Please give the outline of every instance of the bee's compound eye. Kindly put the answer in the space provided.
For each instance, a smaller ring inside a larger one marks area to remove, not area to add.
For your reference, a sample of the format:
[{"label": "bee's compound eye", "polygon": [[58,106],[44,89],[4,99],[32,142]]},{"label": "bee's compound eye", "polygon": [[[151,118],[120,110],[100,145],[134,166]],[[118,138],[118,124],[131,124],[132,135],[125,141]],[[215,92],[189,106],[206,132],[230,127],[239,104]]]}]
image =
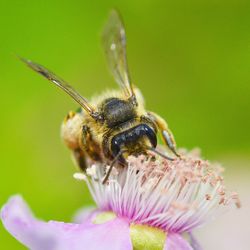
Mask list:
[{"label": "bee's compound eye", "polygon": [[145,134],[148,138],[150,142],[154,148],[157,146],[157,139],[156,134],[153,129],[152,129],[146,125],[144,125],[144,128]]}]

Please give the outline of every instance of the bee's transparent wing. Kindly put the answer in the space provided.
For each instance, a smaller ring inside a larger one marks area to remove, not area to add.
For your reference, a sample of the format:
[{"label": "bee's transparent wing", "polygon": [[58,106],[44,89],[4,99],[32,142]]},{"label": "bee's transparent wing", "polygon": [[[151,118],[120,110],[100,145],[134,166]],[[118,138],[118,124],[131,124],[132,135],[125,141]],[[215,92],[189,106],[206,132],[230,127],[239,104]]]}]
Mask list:
[{"label": "bee's transparent wing", "polygon": [[132,85],[130,79],[128,67],[127,63],[126,50],[126,38],[124,26],[121,17],[117,11],[113,10],[110,14],[109,18],[104,28],[103,35],[103,44],[106,55],[110,69],[116,80],[119,85],[123,88],[127,97],[132,97],[134,94]]},{"label": "bee's transparent wing", "polygon": [[79,104],[87,111],[90,115],[95,116],[96,114],[93,109],[85,98],[83,97],[66,82],[44,67],[27,59],[21,58],[20,58],[22,61],[32,69],[40,74],[50,81],[63,90],[68,94]]}]

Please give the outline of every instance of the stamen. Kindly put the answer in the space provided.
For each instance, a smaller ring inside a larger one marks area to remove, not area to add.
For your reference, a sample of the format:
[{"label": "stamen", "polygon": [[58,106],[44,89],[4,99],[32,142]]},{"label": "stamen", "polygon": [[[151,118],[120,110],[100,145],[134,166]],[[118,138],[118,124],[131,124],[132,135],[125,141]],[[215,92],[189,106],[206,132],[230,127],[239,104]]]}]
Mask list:
[{"label": "stamen", "polygon": [[92,165],[91,167],[87,168],[86,172],[88,176],[96,177],[97,174],[96,165]]},{"label": "stamen", "polygon": [[85,181],[87,177],[86,176],[85,174],[81,173],[74,173],[73,176],[73,178],[77,180],[82,181],[84,180]]},{"label": "stamen", "polygon": [[237,193],[228,194],[221,175],[222,169],[218,164],[212,164],[199,158],[197,154],[187,153],[183,154],[183,158],[170,161],[160,156],[149,156],[141,155],[137,157],[129,156],[127,160],[128,166],[118,170],[114,167],[110,174],[108,183],[104,186],[101,182],[108,167],[101,165],[94,165],[87,171],[89,178],[84,175],[75,174],[74,177],[78,179],[85,180],[95,201],[100,209],[108,211],[112,211],[119,216],[125,217],[132,223],[147,224],[154,227],[158,227],[169,232],[173,231],[179,233],[192,230],[195,227],[199,226],[208,220],[220,214],[233,204],[240,208],[240,201]]}]

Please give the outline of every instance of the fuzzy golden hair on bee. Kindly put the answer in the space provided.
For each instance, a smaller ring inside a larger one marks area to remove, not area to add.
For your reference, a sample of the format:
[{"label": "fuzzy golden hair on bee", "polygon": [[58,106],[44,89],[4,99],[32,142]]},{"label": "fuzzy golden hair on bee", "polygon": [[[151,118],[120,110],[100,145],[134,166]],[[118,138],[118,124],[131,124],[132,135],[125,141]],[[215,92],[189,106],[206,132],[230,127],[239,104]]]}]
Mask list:
[{"label": "fuzzy golden hair on bee", "polygon": [[[107,181],[110,173],[114,165],[126,166],[126,158],[130,155],[137,155],[142,154],[146,155],[150,150],[169,160],[179,157],[173,135],[169,129],[165,120],[158,115],[145,109],[144,100],[140,90],[132,84],[127,63],[125,29],[121,18],[117,11],[113,10],[110,14],[109,18],[104,28],[102,40],[104,49],[110,70],[120,88],[116,90],[107,91],[88,100],[77,92],[73,87],[46,68],[29,60],[21,58],[22,61],[32,69],[40,74],[65,92],[80,105],[80,109],[76,112],[70,111],[63,121],[61,129],[61,135],[66,145],[72,152],[75,160],[82,171],[86,171],[89,161],[96,162],[104,162],[110,165],[104,178],[103,183]],[[157,148],[157,133],[161,134],[164,143],[169,150],[170,155],[162,154]]]}]

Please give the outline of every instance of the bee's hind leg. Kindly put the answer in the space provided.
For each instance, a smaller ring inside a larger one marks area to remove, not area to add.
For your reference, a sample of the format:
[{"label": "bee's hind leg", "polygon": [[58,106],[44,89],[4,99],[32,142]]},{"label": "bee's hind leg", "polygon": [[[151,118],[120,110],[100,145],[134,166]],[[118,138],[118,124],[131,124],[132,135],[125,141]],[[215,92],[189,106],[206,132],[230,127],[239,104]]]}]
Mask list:
[{"label": "bee's hind leg", "polygon": [[168,127],[168,126],[165,120],[157,114],[153,112],[148,112],[149,117],[155,122],[158,128],[159,129],[164,142],[171,151],[172,153],[178,157],[180,157],[176,149],[176,145],[173,134],[172,133]]}]

